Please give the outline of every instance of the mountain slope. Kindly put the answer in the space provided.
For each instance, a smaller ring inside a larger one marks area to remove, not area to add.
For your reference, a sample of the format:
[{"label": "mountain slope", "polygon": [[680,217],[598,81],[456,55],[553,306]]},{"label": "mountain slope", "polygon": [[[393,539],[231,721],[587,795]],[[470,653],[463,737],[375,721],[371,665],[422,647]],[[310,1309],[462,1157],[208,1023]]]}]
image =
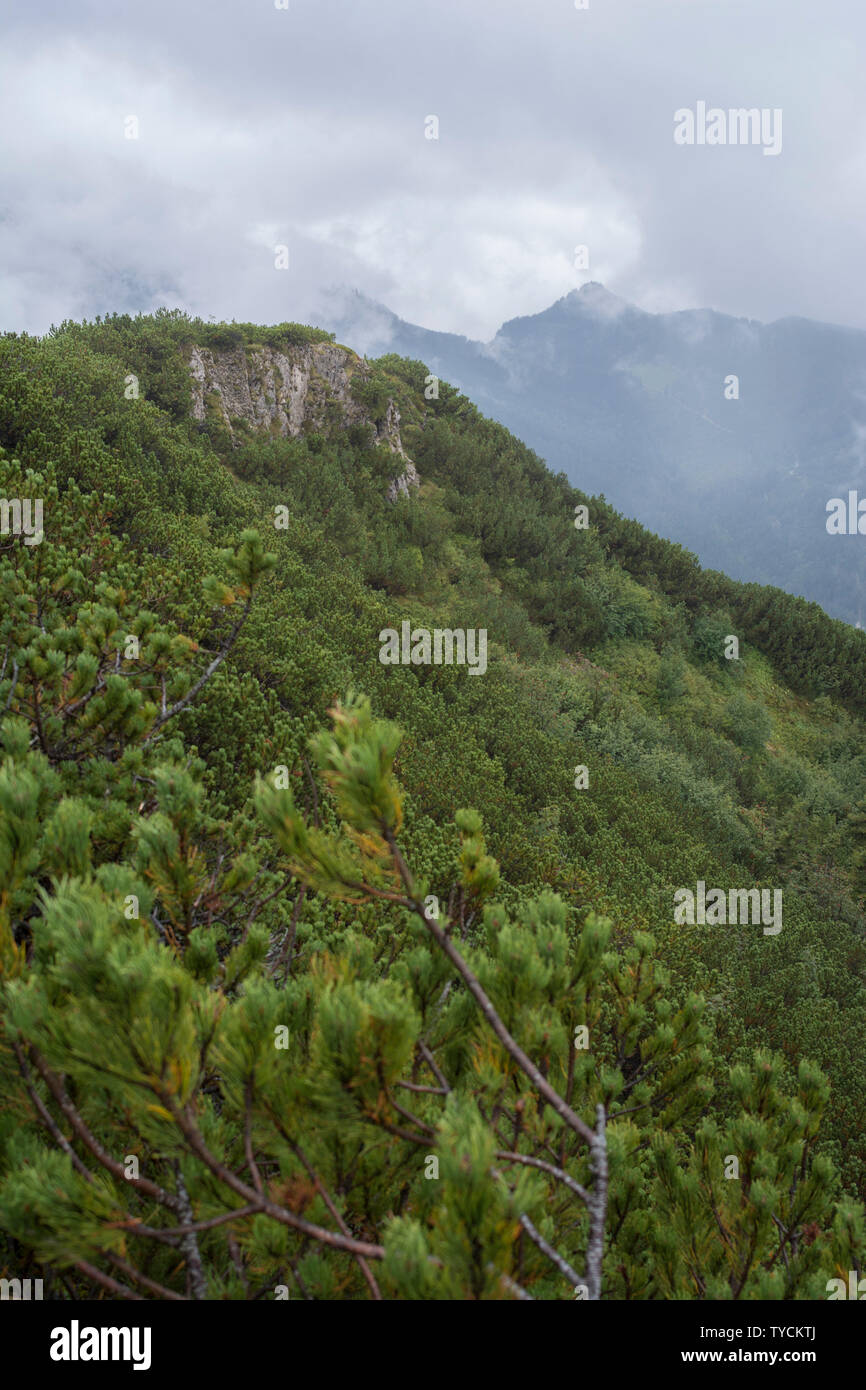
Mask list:
[{"label": "mountain slope", "polygon": [[[314,1299],[370,1296],[359,1258],[372,1262],[389,1298],[500,1298],[516,1280],[542,1299],[574,1296],[520,1224],[542,1230],[605,1298],[823,1297],[827,1278],[863,1255],[860,1206],[866,1187],[866,1087],[856,1047],[866,1024],[863,699],[866,637],[782,592],[735,584],[573,487],[447,384],[426,400],[424,365],[391,357],[367,367],[350,352],[352,424],[343,387],[293,433],[197,404],[191,365],[208,357],[213,385],[256,369],[266,348],[289,359],[328,337],[298,326],[209,325],[169,314],[63,327],[46,339],[0,338],[0,492],[46,498],[44,544],[2,537],[0,848],[2,1003],[0,1217],[8,1261],[25,1249],[49,1271],[65,1266],[79,1289],[127,1264],[172,1296],[192,1289],[176,1250],[117,1224],[176,1227],[178,1212],[145,1185],[176,1195],[179,1161],[197,1219],[225,1218],[242,1202],[233,1254],[215,1228],[201,1242],[207,1297],[245,1298],[289,1284]],[[402,896],[401,863],[419,904],[433,901],[507,1032],[587,1126],[605,1109],[611,1177],[605,1251],[596,1286],[588,1252],[589,1216],[538,1160],[587,1188],[596,1180],[587,1147],[474,1010],[472,991]],[[676,922],[676,893],[708,889],[783,892],[782,930]],[[383,632],[411,628],[486,631],[488,667],[382,662]],[[96,1130],[104,1153],[138,1156],[143,1188],[103,1163],[104,1188],[85,1178],[45,1124],[39,1105],[69,1130],[78,1163],[99,1164],[81,1136]],[[396,461],[380,424],[398,416],[400,448],[417,466],[418,487],[388,498]],[[745,1182],[725,1182],[721,1160],[739,1154]],[[774,1216],[796,1237],[797,1255],[780,1248]],[[356,691],[403,733],[372,723]],[[732,1239],[719,1243],[713,1206],[720,1203]],[[258,1210],[255,1176],[269,1188],[272,1211]],[[63,1075],[71,1108],[57,1108],[56,1076]]]},{"label": "mountain slope", "polygon": [[866,613],[861,536],[827,534],[827,502],[857,489],[866,498],[863,440],[866,423],[866,333],[792,318],[766,325],[705,310],[653,315],[637,309],[595,284],[587,284],[540,313],[506,322],[487,345],[417,328],[356,296],[337,303],[327,325],[348,339],[356,329],[369,356],[389,352],[423,360],[431,371],[460,386],[484,411],[507,426],[587,493],[603,493],[614,506],[661,535],[688,545],[705,564],[744,580],[774,584],[821,603],[829,613],[855,623]]}]

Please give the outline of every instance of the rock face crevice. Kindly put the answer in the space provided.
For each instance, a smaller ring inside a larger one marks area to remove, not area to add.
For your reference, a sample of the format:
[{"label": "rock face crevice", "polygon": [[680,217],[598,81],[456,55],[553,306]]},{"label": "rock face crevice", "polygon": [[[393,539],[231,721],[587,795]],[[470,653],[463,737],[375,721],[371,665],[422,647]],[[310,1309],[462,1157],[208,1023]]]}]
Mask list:
[{"label": "rock face crevice", "polygon": [[284,352],[265,346],[244,346],[223,350],[193,347],[189,359],[193,417],[202,422],[215,410],[231,434],[234,421],[243,420],[253,429],[294,438],[305,431],[368,425],[374,432],[373,443],[387,446],[400,465],[386,494],[391,501],[419,486],[418,472],[404,450],[400,434],[400,414],[395,401],[389,400],[385,416],[375,423],[366,408],[352,396],[351,379],[370,375],[368,365],[347,349],[328,342],[295,346]]}]

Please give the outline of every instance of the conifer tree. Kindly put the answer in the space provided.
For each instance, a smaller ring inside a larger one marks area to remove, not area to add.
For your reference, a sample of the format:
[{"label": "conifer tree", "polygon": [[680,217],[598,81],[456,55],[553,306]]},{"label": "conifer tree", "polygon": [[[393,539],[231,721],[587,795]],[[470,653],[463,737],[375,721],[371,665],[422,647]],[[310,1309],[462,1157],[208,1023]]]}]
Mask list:
[{"label": "conifer tree", "polygon": [[[65,799],[39,836],[39,787],[53,776],[45,754],[29,749],[23,721],[9,723],[0,795],[5,880],[20,886],[45,855],[54,865],[31,918],[31,950],[17,948],[8,930],[15,905],[4,896],[4,1175],[0,1204],[4,1229],[61,1277],[66,1270],[119,1296],[242,1298],[290,1288],[305,1297],[518,1298],[679,1296],[689,1278],[700,1296],[750,1296],[804,1296],[830,1268],[840,1240],[820,1226],[830,1218],[831,1166],[808,1160],[824,1091],[813,1071],[801,1070],[801,1098],[790,1106],[768,1061],[755,1082],[739,1072],[732,1079],[743,1117],[723,1141],[706,1123],[690,1147],[683,1140],[710,1098],[708,1031],[697,995],[675,1005],[648,933],[613,951],[611,922],[590,914],[576,932],[560,899],[550,892],[509,912],[495,901],[499,877],[476,812],[459,812],[451,909],[443,915],[401,850],[402,796],[393,771],[399,733],[351,693],[310,747],[329,797],[317,824],[306,823],[290,790],[262,780],[258,808],[293,880],[318,896],[384,912],[386,961],[362,926],[338,930],[311,969],[277,985],[268,966],[268,935],[252,920],[224,946],[205,927],[189,928],[190,852],[182,833],[194,825],[195,782],[173,771],[156,772],[162,809],[140,826],[138,866],[92,865],[87,823]],[[740,1183],[724,1188],[719,1159],[726,1144],[745,1166]],[[654,1262],[646,1251],[659,1201],[670,1209]],[[247,864],[223,885],[224,912],[251,873]],[[722,1264],[712,1230],[722,1220],[732,1253]],[[154,931],[153,902],[160,901],[173,930]],[[763,1264],[749,1286],[752,1250]]]}]

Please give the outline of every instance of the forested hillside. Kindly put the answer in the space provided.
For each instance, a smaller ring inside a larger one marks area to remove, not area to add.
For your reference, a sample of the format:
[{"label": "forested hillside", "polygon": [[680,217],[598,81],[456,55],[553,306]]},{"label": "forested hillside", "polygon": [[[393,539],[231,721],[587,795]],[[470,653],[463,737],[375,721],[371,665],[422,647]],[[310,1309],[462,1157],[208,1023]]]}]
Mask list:
[{"label": "forested hillside", "polygon": [[[735,583],[578,490],[444,381],[432,392],[426,364],[393,357],[348,361],[349,396],[289,433],[228,417],[213,395],[192,415],[191,353],[294,356],[331,339],[302,326],[213,325],[165,312],[0,338],[0,499],[43,499],[44,538],[15,533],[7,507],[0,543],[0,1275],[46,1279],[46,1297],[170,1299],[810,1299],[863,1263],[866,1183],[866,729],[866,635],[777,590]],[[675,921],[676,894],[697,888],[782,893],[781,927]],[[381,660],[384,632],[486,631],[486,666]],[[394,494],[395,419],[420,484]]]}]

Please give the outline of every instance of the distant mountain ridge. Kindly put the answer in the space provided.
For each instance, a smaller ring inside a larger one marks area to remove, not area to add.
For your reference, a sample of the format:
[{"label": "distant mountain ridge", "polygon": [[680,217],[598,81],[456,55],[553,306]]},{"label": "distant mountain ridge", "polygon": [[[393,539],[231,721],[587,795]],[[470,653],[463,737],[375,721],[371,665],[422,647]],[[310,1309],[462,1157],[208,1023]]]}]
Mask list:
[{"label": "distant mountain ridge", "polygon": [[370,357],[392,352],[425,362],[430,371],[455,385],[587,493],[602,493],[617,509],[696,552],[702,563],[741,579],[773,584],[819,602],[832,615],[856,623],[866,615],[866,537],[828,534],[828,503],[857,489],[866,497],[866,332],[792,317],[765,324],[704,309],[654,315],[628,303],[592,281],[537,314],[507,320],[488,344],[412,325],[358,293],[333,300],[333,315],[323,326]]}]

